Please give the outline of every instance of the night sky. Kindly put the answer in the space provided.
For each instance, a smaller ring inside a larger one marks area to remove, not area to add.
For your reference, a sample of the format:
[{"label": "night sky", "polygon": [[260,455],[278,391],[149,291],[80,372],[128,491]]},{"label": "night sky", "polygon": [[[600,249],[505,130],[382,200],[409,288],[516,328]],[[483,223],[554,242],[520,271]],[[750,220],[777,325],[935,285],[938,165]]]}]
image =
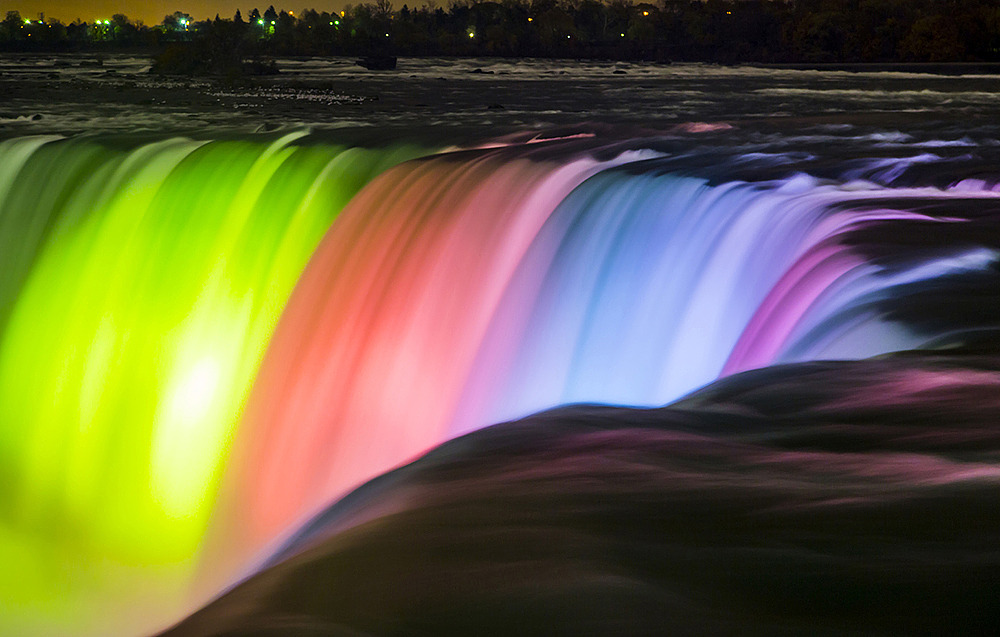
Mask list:
[{"label": "night sky", "polygon": [[[196,20],[212,19],[216,13],[225,18],[231,18],[239,7],[245,16],[255,5],[262,13],[274,0],[261,0],[261,4],[241,3],[231,0],[153,0],[142,2],[135,0],[23,0],[5,5],[1,12],[18,10],[24,18],[37,19],[39,12],[44,12],[46,18],[55,18],[68,24],[78,18],[89,23],[96,19],[110,18],[113,14],[122,13],[134,21],[139,20],[150,26],[160,23],[166,15],[179,11],[187,12]],[[313,8],[319,11],[341,9],[343,3],[318,2],[313,4],[307,0],[293,0],[294,4],[288,5],[274,4],[276,10],[290,10],[297,14],[304,9]]]}]

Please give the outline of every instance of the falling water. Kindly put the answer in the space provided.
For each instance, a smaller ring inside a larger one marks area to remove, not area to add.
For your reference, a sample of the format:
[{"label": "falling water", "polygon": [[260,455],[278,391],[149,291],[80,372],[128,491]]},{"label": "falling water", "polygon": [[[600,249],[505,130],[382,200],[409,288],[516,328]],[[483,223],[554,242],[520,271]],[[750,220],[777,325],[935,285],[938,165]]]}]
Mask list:
[{"label": "falling water", "polygon": [[903,350],[961,345],[969,335],[995,328],[988,317],[914,318],[901,300],[994,273],[999,251],[990,215],[1000,202],[986,180],[939,187],[909,183],[877,166],[836,179],[778,170],[758,179],[718,179],[638,140],[557,140],[436,153],[401,144],[377,149],[332,146],[297,133],[271,139],[102,143],[87,139],[25,138],[0,143],[0,416],[0,558],[13,565],[0,576],[0,596],[20,609],[0,631],[150,627],[182,615],[191,590],[203,596],[245,574],[307,518],[358,485],[461,434],[568,402],[653,406],[669,403],[724,376],[779,364],[831,359],[860,359]]},{"label": "falling water", "polygon": [[[0,182],[4,280],[0,300],[0,452],[3,462],[0,556],[11,566],[0,580],[0,597],[29,610],[51,603],[71,627],[103,621],[101,604],[80,603],[80,598],[106,598],[111,590],[128,602],[131,588],[146,578],[157,584],[138,592],[148,600],[164,594],[159,608],[176,608],[212,514],[218,484],[246,396],[283,306],[315,246],[346,202],[373,176],[418,151],[404,147],[384,151],[297,145],[298,133],[269,142],[168,140],[121,149],[88,140],[23,139],[3,143]],[[77,604],[94,617],[75,617]]]}]

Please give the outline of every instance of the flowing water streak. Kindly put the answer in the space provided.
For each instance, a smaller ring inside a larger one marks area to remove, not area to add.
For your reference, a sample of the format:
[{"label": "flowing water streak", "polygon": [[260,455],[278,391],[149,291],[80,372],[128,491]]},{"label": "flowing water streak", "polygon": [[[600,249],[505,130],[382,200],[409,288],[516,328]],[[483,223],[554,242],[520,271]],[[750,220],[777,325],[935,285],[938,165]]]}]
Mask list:
[{"label": "flowing water streak", "polygon": [[564,158],[561,162],[533,160],[526,151],[461,154],[398,167],[372,183],[352,202],[315,255],[298,286],[271,347],[243,425],[242,448],[234,464],[239,501],[254,500],[247,525],[240,519],[237,534],[251,528],[250,546],[257,546],[289,528],[291,523],[326,503],[331,497],[443,440],[476,352],[512,274],[554,208],[573,188],[601,169],[648,155],[623,154],[613,161],[599,162],[586,156]]},{"label": "flowing water streak", "polygon": [[[158,598],[155,613],[171,613],[184,591],[213,509],[215,492],[245,397],[282,308],[309,256],[344,204],[373,176],[420,151],[409,147],[373,150],[298,145],[301,132],[268,142],[170,139],[125,150],[87,140],[14,140],[1,150],[13,158],[0,169],[3,240],[22,247],[3,253],[4,284],[0,318],[0,458],[3,462],[0,501],[0,558],[12,566],[0,580],[0,598],[16,606],[53,605],[36,616],[66,612],[74,631],[85,631],[90,619],[100,623],[103,600],[90,606],[79,599],[120,588],[116,621],[151,608],[126,610],[133,595],[157,599],[160,585],[177,589]],[[82,618],[72,614],[78,604],[98,617]]]},{"label": "flowing water streak", "polygon": [[[992,250],[954,248],[925,256],[924,267],[870,263],[846,242],[851,233],[870,224],[907,222],[961,223],[906,210],[877,206],[883,200],[965,197],[938,190],[841,186],[799,176],[767,183],[732,182],[714,186],[702,179],[628,168],[602,174],[586,182],[557,209],[515,275],[482,347],[452,431],[469,431],[487,423],[521,417],[559,403],[586,402],[648,406],[663,405],[724,375],[772,364],[828,357],[861,358],[922,345],[928,337],[883,320],[870,307],[899,284],[988,266],[997,256]],[[992,192],[979,192],[976,197],[995,198]]]},{"label": "flowing water streak", "polygon": [[302,520],[350,488],[460,433],[571,401],[661,405],[728,373],[776,363],[832,357],[860,358],[924,345],[951,335],[889,319],[883,310],[900,288],[995,267],[996,246],[964,240],[875,259],[851,240],[871,227],[955,226],[968,220],[925,211],[915,202],[997,199],[987,183],[965,181],[952,190],[822,181],[802,174],[757,181],[710,181],[676,159],[581,138],[451,152],[397,165],[421,152],[407,147],[367,150],[322,146],[293,133],[265,144],[249,140],[201,142],[179,139],[118,147],[89,140],[15,139],[0,145],[0,266],[0,558],[12,567],[0,579],[0,597],[20,611],[3,619],[2,632],[67,632],[153,622],[176,613],[184,592],[217,587]]},{"label": "flowing water streak", "polygon": [[565,155],[561,169],[549,159],[526,164],[523,147],[455,155],[401,167],[370,184],[319,247],[282,320],[255,389],[235,467],[241,497],[259,503],[237,525],[251,548],[269,540],[354,485],[460,433],[564,403],[579,401],[651,406],[667,403],[723,375],[766,365],[827,356],[861,358],[923,345],[931,337],[887,320],[874,307],[898,285],[988,267],[997,255],[989,249],[949,248],[924,255],[920,263],[870,262],[847,241],[852,234],[873,224],[962,223],[909,210],[899,201],[967,198],[970,193],[823,182],[801,174],[768,182],[711,184],[704,179],[664,172],[655,158],[626,156],[603,166]]}]

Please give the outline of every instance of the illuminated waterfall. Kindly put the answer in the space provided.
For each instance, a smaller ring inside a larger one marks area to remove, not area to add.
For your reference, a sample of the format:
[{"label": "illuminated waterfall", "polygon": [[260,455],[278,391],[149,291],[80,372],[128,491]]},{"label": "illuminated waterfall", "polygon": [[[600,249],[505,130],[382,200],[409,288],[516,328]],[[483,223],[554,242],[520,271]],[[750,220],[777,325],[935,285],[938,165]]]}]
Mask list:
[{"label": "illuminated waterfall", "polygon": [[989,266],[997,255],[988,249],[948,248],[915,265],[907,258],[870,263],[844,240],[855,230],[880,223],[960,223],[881,205],[879,200],[949,196],[929,189],[844,188],[799,177],[766,183],[710,185],[703,179],[658,173],[655,159],[618,168],[582,160],[526,166],[512,158],[521,151],[502,151],[462,163],[446,159],[397,167],[354,200],[317,252],[283,316],[248,411],[236,471],[246,471],[241,499],[252,498],[259,504],[240,518],[239,532],[260,528],[266,538],[353,486],[460,433],[564,403],[587,402],[651,406],[667,403],[725,374],[776,363],[828,358],[859,358],[920,346],[930,337],[882,318],[877,305],[901,284]]},{"label": "illuminated waterfall", "polygon": [[270,140],[195,141],[177,138],[139,145],[28,137],[0,143],[0,476],[0,559],[13,566],[0,575],[0,597],[22,611],[0,621],[0,633],[118,629],[177,619],[189,591],[222,586],[309,515],[350,489],[458,434],[570,401],[659,406],[730,373],[781,363],[830,358],[859,358],[924,346],[945,335],[931,326],[909,326],[884,312],[898,289],[993,267],[996,249],[965,240],[874,258],[858,237],[876,227],[959,227],[970,219],[930,212],[905,202],[996,198],[984,183],[948,190],[823,181],[802,174],[724,183],[677,171],[637,141],[631,150],[599,153],[599,142],[552,142],[429,155],[409,146],[375,149],[335,147],[292,134]]},{"label": "illuminated waterfall", "polygon": [[[5,477],[0,483],[0,556],[9,566],[0,579],[0,598],[31,613],[67,613],[59,633],[103,621],[101,603],[81,603],[78,598],[120,597],[121,613],[150,614],[149,602],[162,594],[157,612],[177,608],[211,516],[217,487],[242,406],[280,312],[312,251],[341,208],[368,179],[417,152],[406,147],[385,151],[296,145],[297,133],[270,142],[167,140],[122,151],[87,140],[13,140],[0,145],[0,186],[4,277],[0,308],[0,452]],[[128,611],[133,595],[146,600],[146,608]],[[95,615],[75,617],[77,606]]]}]

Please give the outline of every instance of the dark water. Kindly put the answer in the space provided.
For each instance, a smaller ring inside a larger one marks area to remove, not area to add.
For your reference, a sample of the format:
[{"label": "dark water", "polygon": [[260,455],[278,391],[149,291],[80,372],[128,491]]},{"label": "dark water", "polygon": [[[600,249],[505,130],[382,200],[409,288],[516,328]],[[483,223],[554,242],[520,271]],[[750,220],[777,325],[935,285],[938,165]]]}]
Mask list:
[{"label": "dark water", "polygon": [[261,128],[308,126],[324,129],[367,128],[370,136],[390,126],[403,135],[407,130],[432,128],[438,138],[456,129],[465,135],[502,133],[584,122],[640,126],[656,129],[692,122],[723,121],[767,128],[791,126],[798,130],[816,124],[863,124],[882,130],[931,128],[946,139],[986,128],[994,136],[997,105],[996,75],[938,75],[900,70],[889,72],[816,71],[693,64],[670,65],[559,60],[443,59],[401,59],[396,72],[367,71],[347,58],[280,60],[281,76],[228,83],[206,78],[156,78],[148,75],[149,59],[136,57],[10,55],[0,58],[0,83],[6,96],[0,114],[0,134],[167,131],[197,134],[205,129],[251,131]]}]

